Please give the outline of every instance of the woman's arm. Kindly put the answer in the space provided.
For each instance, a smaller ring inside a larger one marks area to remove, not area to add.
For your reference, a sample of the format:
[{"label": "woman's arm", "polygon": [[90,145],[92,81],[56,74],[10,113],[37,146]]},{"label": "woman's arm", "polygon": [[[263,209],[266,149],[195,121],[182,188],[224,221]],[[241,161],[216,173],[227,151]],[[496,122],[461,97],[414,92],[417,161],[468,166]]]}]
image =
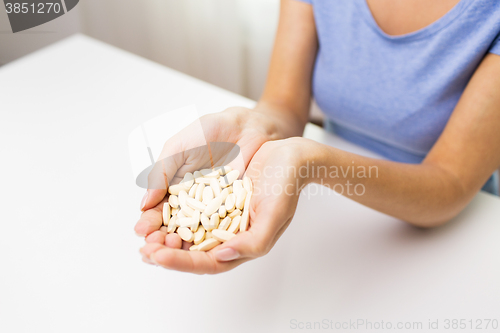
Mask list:
[{"label": "woman's arm", "polygon": [[[485,58],[467,86],[444,131],[424,161],[418,165],[398,163],[367,158],[323,145],[308,146],[304,153],[316,166],[323,165],[328,168],[334,166],[346,168],[350,166],[363,167],[378,171],[378,177],[366,178],[351,177],[352,173],[340,178],[316,178],[307,181],[323,183],[332,188],[337,184],[346,185],[347,180],[354,185],[363,184],[366,190],[365,195],[349,197],[367,206],[420,226],[435,226],[445,222],[460,212],[480,189],[491,175],[500,165],[500,57],[490,53]],[[278,129],[277,139],[301,135],[307,120],[310,103],[312,72],[318,45],[312,6],[295,0],[282,0],[279,25],[265,91],[255,110],[273,116]]]},{"label": "woman's arm", "polygon": [[[424,161],[418,165],[398,163],[368,158],[323,145],[313,144],[317,149],[306,149],[311,152],[307,158],[316,161],[315,165],[344,167],[354,166],[359,170],[358,166],[365,167],[367,172],[372,166],[372,178],[363,178],[353,177],[350,171],[345,178],[316,177],[309,181],[326,184],[331,188],[337,184],[341,184],[345,187],[347,180],[352,184],[363,184],[366,190],[365,194],[360,196],[354,195],[348,197],[354,200],[377,210],[404,220],[419,226],[430,227],[442,224],[456,215],[466,206],[500,164],[500,55],[488,54],[471,79],[442,134]],[[375,170],[379,171],[376,178]]]},{"label": "woman's arm", "polygon": [[265,89],[255,111],[264,113],[275,117],[280,139],[292,136],[301,136],[308,119],[311,97],[311,87],[312,73],[318,45],[312,6],[296,0],[281,0],[280,18]]},{"label": "woman's arm", "polygon": [[[311,6],[292,0],[282,0],[281,18],[268,80],[264,95],[253,112],[268,114],[277,130],[271,141],[267,135],[261,135],[261,140],[250,149],[252,157],[246,173],[254,182],[254,191],[250,205],[250,228],[208,252],[184,251],[166,241],[162,243],[149,243],[140,250],[146,261],[155,263],[166,268],[203,274],[227,271],[249,260],[266,254],[286,229],[294,214],[302,186],[311,182],[326,184],[331,187],[351,181],[351,192],[356,184],[363,184],[366,189],[364,195],[349,197],[365,205],[420,226],[435,226],[450,219],[463,209],[500,164],[500,56],[487,55],[468,85],[443,133],[422,164],[414,165],[367,158],[299,137],[282,140],[274,139],[301,135],[306,122],[310,102],[311,76],[317,45]],[[298,178],[285,175],[278,177],[273,175],[273,171],[287,170],[291,167],[300,168],[308,163],[319,171],[318,166],[345,168],[354,166],[377,167],[378,177],[365,178],[355,177],[349,171],[344,178],[324,177]],[[146,211],[136,227],[136,232],[147,235],[161,226],[161,210],[160,206]],[[250,133],[247,140],[254,139],[254,133]],[[285,191],[275,195],[276,188]],[[228,113],[239,119],[238,113]],[[214,123],[220,123],[219,119],[214,119]]]}]

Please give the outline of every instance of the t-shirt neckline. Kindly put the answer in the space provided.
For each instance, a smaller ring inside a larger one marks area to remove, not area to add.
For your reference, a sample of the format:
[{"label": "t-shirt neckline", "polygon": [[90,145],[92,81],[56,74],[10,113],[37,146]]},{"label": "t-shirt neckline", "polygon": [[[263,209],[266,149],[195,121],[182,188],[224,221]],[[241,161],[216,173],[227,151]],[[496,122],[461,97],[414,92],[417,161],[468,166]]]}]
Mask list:
[{"label": "t-shirt neckline", "polygon": [[374,31],[387,40],[396,41],[412,41],[412,40],[424,38],[433,34],[442,29],[451,23],[461,14],[462,14],[469,4],[475,0],[461,0],[449,11],[443,16],[434,22],[423,28],[410,33],[395,36],[387,34],[383,31],[375,20],[366,0],[357,0],[357,8],[361,9],[361,14],[366,22]]}]

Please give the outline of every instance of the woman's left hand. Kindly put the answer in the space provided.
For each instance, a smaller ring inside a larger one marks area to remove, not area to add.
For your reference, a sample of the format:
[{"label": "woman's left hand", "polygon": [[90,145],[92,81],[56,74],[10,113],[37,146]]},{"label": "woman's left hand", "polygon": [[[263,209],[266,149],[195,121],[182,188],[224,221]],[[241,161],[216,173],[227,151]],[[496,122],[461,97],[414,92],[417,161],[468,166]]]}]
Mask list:
[{"label": "woman's left hand", "polygon": [[247,169],[245,175],[251,178],[254,186],[253,194],[250,203],[250,226],[248,230],[238,234],[232,239],[207,252],[189,251],[167,247],[163,244],[161,235],[157,237],[158,241],[153,240],[141,249],[145,261],[170,269],[201,274],[213,274],[227,271],[245,262],[262,256],[268,253],[289,225],[295,212],[300,192],[304,186],[308,184],[309,179],[300,177],[300,168],[304,166],[309,158],[313,158],[315,150],[316,142],[302,138],[290,138],[284,140],[272,141],[264,143],[254,156]]}]

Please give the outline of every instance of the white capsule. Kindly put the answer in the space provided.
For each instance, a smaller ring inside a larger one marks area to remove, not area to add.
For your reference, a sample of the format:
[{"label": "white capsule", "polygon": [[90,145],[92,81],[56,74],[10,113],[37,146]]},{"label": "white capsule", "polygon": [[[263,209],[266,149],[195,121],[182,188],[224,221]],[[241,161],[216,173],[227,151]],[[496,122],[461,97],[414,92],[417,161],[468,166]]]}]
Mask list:
[{"label": "white capsule", "polygon": [[216,178],[211,178],[210,185],[211,188],[213,192],[214,196],[217,196],[221,194],[221,190],[219,182]]},{"label": "white capsule", "polygon": [[242,188],[243,190],[243,181],[241,180],[235,180],[232,185],[233,192],[237,197],[238,195]]},{"label": "white capsule", "polygon": [[197,190],[196,191],[195,198],[196,200],[201,202],[203,197],[203,193],[205,186],[205,184],[198,184]]},{"label": "white capsule", "polygon": [[177,216],[172,216],[169,222],[168,226],[169,228],[172,227],[172,228],[177,227],[179,226],[177,222],[178,218]]},{"label": "white capsule", "polygon": [[218,212],[219,212],[219,216],[220,218],[224,218],[226,217],[226,213],[227,213],[224,205],[221,205]]},{"label": "white capsule", "polygon": [[214,198],[214,194],[212,189],[210,186],[206,186],[203,191],[202,202],[202,203],[206,205],[207,204]]},{"label": "white capsule", "polygon": [[198,251],[208,251],[212,249],[216,246],[222,243],[214,238],[210,238],[208,239],[207,239],[198,245]]},{"label": "white capsule", "polygon": [[188,216],[184,214],[181,210],[179,210],[176,215],[177,218],[183,218],[188,217]]},{"label": "white capsule", "polygon": [[234,234],[236,234],[238,232],[240,224],[241,218],[241,216],[239,215],[234,218],[233,218],[231,223],[227,231],[231,232]]},{"label": "white capsule", "polygon": [[240,211],[242,210],[236,209],[234,211],[233,209],[233,213],[232,211],[228,216],[233,219],[234,218],[237,216],[240,216],[242,212]]},{"label": "white capsule", "polygon": [[195,181],[197,183],[201,183],[207,185],[211,184],[210,183],[211,178],[207,178],[204,177],[200,178],[196,178]]},{"label": "white capsule", "polygon": [[249,222],[250,202],[253,192],[249,192],[246,197],[243,210],[242,218],[240,224],[240,231],[246,231],[248,228]]},{"label": "white capsule", "polygon": [[167,233],[174,233],[176,231],[177,227],[178,226],[174,225],[172,226],[168,226],[167,229]]},{"label": "white capsule", "polygon": [[231,194],[231,188],[229,187],[227,188],[226,188],[222,190],[220,195],[222,200],[222,203],[224,203],[227,198],[228,195]]},{"label": "white capsule", "polygon": [[220,175],[218,170],[214,170],[209,173],[204,175],[205,178],[215,178],[217,179]]},{"label": "white capsule", "polygon": [[186,206],[186,199],[189,197],[186,191],[185,190],[181,190],[178,195],[179,205],[180,205],[182,209],[182,207]]},{"label": "white capsule", "polygon": [[231,170],[232,172],[232,168],[229,166],[219,166],[221,167],[216,167],[215,170],[217,170],[221,176],[222,176],[230,172]]},{"label": "white capsule", "polygon": [[201,213],[200,218],[201,223],[205,230],[208,230],[210,226],[210,218],[207,216]]},{"label": "white capsule", "polygon": [[223,172],[223,166],[216,166],[218,167],[214,167],[213,170],[218,172],[219,174],[219,176],[223,174],[224,170]]},{"label": "white capsule", "polygon": [[212,234],[211,231],[206,231],[205,236],[205,240],[208,239],[212,238]]},{"label": "white capsule", "polygon": [[191,233],[191,230],[185,227],[181,227],[179,228],[178,228],[177,232],[181,238],[183,240],[187,242],[192,242],[194,238],[194,235],[192,231]]},{"label": "white capsule", "polygon": [[194,213],[194,210],[190,207],[187,205],[185,205],[180,211],[184,216],[188,217],[192,217]]},{"label": "white capsule", "polygon": [[165,202],[163,206],[163,210],[162,214],[163,218],[163,225],[167,226],[170,220],[170,206],[168,202]]},{"label": "white capsule", "polygon": [[239,176],[239,171],[237,170],[233,170],[231,171],[223,177],[220,178],[220,184],[223,188],[227,187],[233,183]]},{"label": "white capsule", "polygon": [[186,201],[187,205],[196,210],[203,211],[205,210],[206,206],[206,205],[199,201],[194,198],[188,198]]},{"label": "white capsule", "polygon": [[232,221],[230,217],[225,217],[220,223],[217,229],[226,230],[227,230]]},{"label": "white capsule", "polygon": [[243,179],[243,186],[247,192],[253,191],[253,186],[251,180],[248,176],[245,176]]},{"label": "white capsule", "polygon": [[173,208],[177,208],[179,207],[179,203],[178,198],[176,195],[170,195],[169,198],[169,205]]},{"label": "white capsule", "polygon": [[190,198],[194,198],[196,193],[197,187],[200,185],[198,184],[194,184],[190,189],[188,193],[188,195]]},{"label": "white capsule", "polygon": [[201,243],[205,238],[205,229],[203,226],[199,226],[198,230],[195,232],[194,237],[194,244],[197,245]]},{"label": "white capsule", "polygon": [[178,195],[180,191],[186,190],[185,186],[181,184],[176,184],[168,187],[168,192],[173,195]]},{"label": "white capsule", "polygon": [[214,239],[216,239],[221,242],[225,242],[231,239],[236,236],[234,233],[224,230],[218,229],[216,229],[212,231],[212,235]]},{"label": "white capsule", "polygon": [[247,193],[245,189],[243,187],[239,192],[237,196],[236,201],[235,207],[241,210],[244,206],[245,200]]},{"label": "white capsule", "polygon": [[231,212],[234,210],[236,202],[236,197],[234,193],[232,193],[228,195],[225,201],[225,205],[226,209],[227,212]]},{"label": "white capsule", "polygon": [[207,174],[209,174],[214,170],[210,169],[206,168],[207,169],[201,169],[199,172],[204,176]]},{"label": "white capsule", "polygon": [[200,218],[201,214],[199,210],[195,210],[193,216],[191,217],[192,221],[192,223],[191,228],[190,226],[191,231],[196,232],[198,229],[200,225]]},{"label": "white capsule", "polygon": [[247,193],[246,196],[243,209],[245,211],[249,211],[250,207],[250,202],[253,192],[251,191]]},{"label": "white capsule", "polygon": [[215,213],[210,216],[210,220],[209,227],[208,231],[210,231],[217,228],[219,226],[220,220],[219,215],[216,213]]},{"label": "white capsule", "polygon": [[240,232],[243,232],[247,230],[249,221],[249,212],[248,210],[244,210],[242,216],[241,215],[240,228]]},{"label": "white capsule", "polygon": [[192,216],[193,211],[191,207],[187,204],[187,199],[189,199],[187,192],[183,191],[182,190],[179,194],[179,202],[181,209],[182,210],[183,210],[185,215],[190,216]]},{"label": "white capsule", "polygon": [[198,246],[196,245],[192,245],[189,249],[189,251],[197,251],[198,250]]},{"label": "white capsule", "polygon": [[216,212],[218,210],[222,203],[222,198],[223,197],[219,196],[210,201],[207,205],[204,211],[204,213],[206,216],[210,216]]},{"label": "white capsule", "polygon": [[201,172],[201,174],[205,177],[210,178],[217,177],[219,176],[219,172],[211,169],[203,169],[199,171]]},{"label": "white capsule", "polygon": [[191,188],[191,187],[194,183],[194,177],[192,173],[188,172],[184,175],[183,181],[182,179],[181,183],[187,188]]},{"label": "white capsule", "polygon": [[178,218],[176,223],[182,228],[191,228],[193,225],[193,221],[192,217],[186,217],[182,218]]},{"label": "white capsule", "polygon": [[170,219],[168,226],[167,227],[167,233],[171,233],[175,232],[177,227],[178,227],[177,222],[177,218],[178,217],[174,216]]}]

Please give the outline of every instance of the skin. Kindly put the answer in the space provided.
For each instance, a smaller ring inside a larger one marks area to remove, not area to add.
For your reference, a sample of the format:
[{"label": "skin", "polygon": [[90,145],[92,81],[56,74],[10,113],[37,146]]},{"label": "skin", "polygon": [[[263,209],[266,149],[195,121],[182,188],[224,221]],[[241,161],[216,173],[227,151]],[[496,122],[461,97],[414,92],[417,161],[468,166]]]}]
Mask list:
[{"label": "skin", "polygon": [[[283,0],[278,31],[265,90],[255,110],[232,108],[218,114],[205,116],[201,119],[207,141],[233,142],[240,145],[244,163],[235,167],[245,170],[254,183],[254,194],[250,203],[250,229],[207,252],[184,251],[189,245],[173,234],[165,235],[160,231],[165,189],[149,190],[142,206],[143,213],[135,228],[136,233],[146,237],[147,244],[140,250],[144,261],[171,269],[199,274],[212,274],[227,271],[247,261],[264,255],[269,252],[291,221],[295,211],[301,189],[307,184],[318,183],[332,188],[337,184],[362,184],[367,189],[363,196],[343,194],[369,207],[404,220],[418,227],[434,227],[444,223],[459,213],[470,201],[500,164],[500,77],[500,56],[490,54],[486,56],[471,79],[442,134],[424,161],[417,165],[367,158],[300,137],[307,121],[311,95],[311,76],[318,45],[311,6],[294,0]],[[430,0],[368,0],[374,17],[384,31],[390,34],[404,34],[424,27],[442,16],[456,4],[457,0],[434,1]],[[356,178],[349,173],[344,177],[298,177],[289,175],[273,176],[275,171],[288,167],[300,168],[313,161],[315,166],[346,168],[353,165],[378,168],[378,177]],[[200,163],[198,155],[185,153],[180,155],[166,166],[161,178],[171,182]],[[179,151],[192,139],[188,128],[166,143],[164,150],[164,157]],[[275,185],[282,189],[288,189],[288,193],[274,194],[265,189]],[[413,15],[417,9],[420,15]]]},{"label": "skin", "polygon": [[450,11],[461,0],[403,0],[366,0],[367,3],[378,26],[386,33],[393,36],[407,34],[421,29],[433,23]]}]

